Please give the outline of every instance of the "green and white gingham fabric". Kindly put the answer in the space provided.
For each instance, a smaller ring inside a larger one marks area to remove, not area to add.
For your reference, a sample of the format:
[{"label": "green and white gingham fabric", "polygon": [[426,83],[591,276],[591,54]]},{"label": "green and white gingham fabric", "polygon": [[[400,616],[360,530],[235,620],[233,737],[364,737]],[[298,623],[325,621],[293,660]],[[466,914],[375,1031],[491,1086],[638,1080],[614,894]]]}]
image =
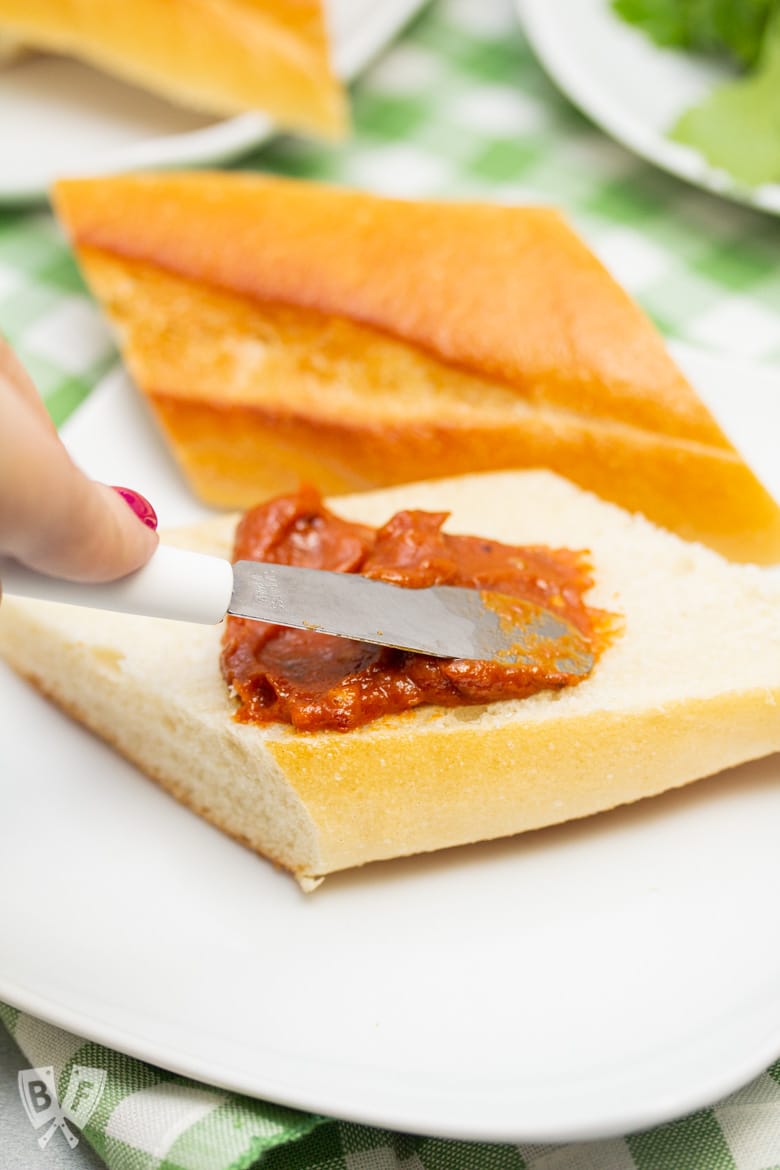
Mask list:
[{"label": "green and white gingham fabric", "polygon": [[594,1142],[563,1145],[469,1143],[396,1133],[316,1116],[221,1091],[141,1063],[0,1005],[0,1019],[14,1036],[31,1067],[53,1066],[60,1100],[64,1094],[74,1065],[107,1070],[106,1084],[96,1110],[82,1133],[112,1170],[277,1170],[778,1170],[780,1155],[780,1061],[748,1086],[713,1107],[646,1132]]},{"label": "green and white gingham fabric", "polygon": [[[435,0],[359,82],[354,91],[355,133],[347,145],[332,147],[279,138],[240,164],[245,167],[349,184],[391,194],[548,202],[561,206],[619,280],[635,295],[667,336],[729,355],[780,363],[780,221],[691,188],[641,162],[605,136],[565,101],[539,66],[522,36],[511,0]],[[2,1005],[0,1015],[30,1067],[53,1065],[62,1094],[75,1063],[107,1070],[106,1088],[84,1135],[111,1170],[239,1170],[261,1164],[265,1170],[671,1170],[780,1170],[780,1061],[747,1087],[716,1106],[645,1133],[600,1142],[556,1147],[472,1144],[395,1134],[301,1113],[194,1083],[85,1041]],[[0,326],[30,369],[57,424],[65,421],[118,359],[107,330],[81,281],[66,245],[48,213],[0,211]]]}]

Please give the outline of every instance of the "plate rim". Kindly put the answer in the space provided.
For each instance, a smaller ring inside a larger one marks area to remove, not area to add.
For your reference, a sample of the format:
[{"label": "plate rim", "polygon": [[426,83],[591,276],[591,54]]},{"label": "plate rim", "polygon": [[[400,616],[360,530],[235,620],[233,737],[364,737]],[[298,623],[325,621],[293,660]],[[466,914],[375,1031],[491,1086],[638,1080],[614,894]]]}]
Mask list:
[{"label": "plate rim", "polygon": [[713,1074],[682,1098],[675,1098],[674,1106],[664,1100],[616,1115],[609,1123],[596,1120],[586,1126],[567,1127],[538,1125],[519,1132],[516,1127],[498,1128],[450,1118],[444,1128],[430,1127],[406,1114],[359,1105],[342,1110],[328,1095],[327,1090],[312,1098],[305,1093],[286,1099],[259,1082],[252,1083],[221,1068],[208,1067],[201,1059],[177,1055],[161,1044],[152,1049],[132,1039],[125,1030],[97,1021],[83,1028],[83,1017],[64,1007],[55,1007],[50,999],[22,991],[0,974],[0,999],[20,1011],[84,1039],[177,1075],[192,1079],[205,1086],[340,1121],[445,1140],[507,1144],[568,1144],[610,1140],[680,1120],[699,1110],[715,1108],[723,1099],[745,1087],[767,1070],[780,1057],[780,1020],[767,1031],[763,1049],[722,1075]]}]

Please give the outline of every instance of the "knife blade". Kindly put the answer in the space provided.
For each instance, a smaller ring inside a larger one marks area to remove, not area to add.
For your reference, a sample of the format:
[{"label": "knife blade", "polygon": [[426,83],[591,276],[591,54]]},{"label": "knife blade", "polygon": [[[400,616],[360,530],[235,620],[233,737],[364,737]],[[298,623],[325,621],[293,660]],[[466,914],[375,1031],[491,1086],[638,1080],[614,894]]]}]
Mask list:
[{"label": "knife blade", "polygon": [[508,665],[544,663],[566,673],[583,676],[591,671],[594,659],[586,639],[573,626],[555,614],[531,602],[479,590],[449,586],[409,588],[353,574],[242,560],[233,565],[224,559],[161,544],[145,567],[115,582],[96,584],[65,581],[40,574],[10,559],[0,558],[0,583],[7,594],[147,616],[217,625],[228,614],[441,657],[486,660]]},{"label": "knife blade", "polygon": [[474,589],[449,586],[409,588],[352,574],[239,560],[233,567],[234,586],[227,612],[234,615],[440,657],[446,657],[529,664],[552,655],[566,672],[585,675],[593,666],[593,657],[584,638],[573,626],[550,611],[526,601]]}]

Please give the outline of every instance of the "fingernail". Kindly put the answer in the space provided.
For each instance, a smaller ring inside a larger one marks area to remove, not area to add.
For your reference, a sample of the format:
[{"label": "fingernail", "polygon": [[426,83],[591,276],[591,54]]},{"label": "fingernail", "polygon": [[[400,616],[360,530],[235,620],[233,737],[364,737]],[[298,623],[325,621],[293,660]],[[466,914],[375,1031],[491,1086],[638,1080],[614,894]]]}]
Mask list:
[{"label": "fingernail", "polygon": [[139,519],[149,528],[156,530],[158,525],[158,520],[155,510],[146,498],[135,490],[120,486],[112,485],[113,490],[117,492],[128,505]]}]

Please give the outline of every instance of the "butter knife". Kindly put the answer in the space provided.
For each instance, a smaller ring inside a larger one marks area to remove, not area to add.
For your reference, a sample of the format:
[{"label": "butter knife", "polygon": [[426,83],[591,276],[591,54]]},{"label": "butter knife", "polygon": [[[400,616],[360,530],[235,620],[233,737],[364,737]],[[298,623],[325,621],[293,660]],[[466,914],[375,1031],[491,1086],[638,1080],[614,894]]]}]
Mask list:
[{"label": "butter knife", "polygon": [[77,583],[40,574],[8,558],[0,558],[0,582],[4,594],[139,615],[214,625],[231,615],[442,657],[495,661],[505,664],[532,664],[539,661],[580,677],[593,667],[593,656],[585,638],[570,623],[534,603],[467,588],[444,586],[407,588],[358,575],[254,561],[230,561],[161,544],[145,567],[117,581],[98,584]]}]

